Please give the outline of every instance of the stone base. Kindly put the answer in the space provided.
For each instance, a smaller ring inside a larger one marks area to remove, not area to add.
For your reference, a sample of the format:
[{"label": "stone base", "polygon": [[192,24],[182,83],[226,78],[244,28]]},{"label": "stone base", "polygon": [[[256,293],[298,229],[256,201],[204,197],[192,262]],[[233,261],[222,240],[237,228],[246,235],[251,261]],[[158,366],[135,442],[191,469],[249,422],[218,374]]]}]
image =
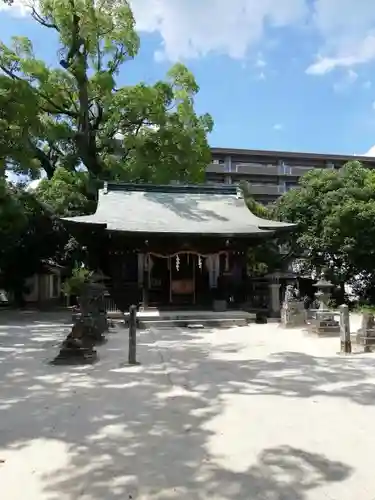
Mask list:
[{"label": "stone base", "polygon": [[303,302],[296,300],[292,300],[284,302],[281,310],[281,321],[282,325],[286,328],[300,328],[305,326],[306,322],[306,314]]},{"label": "stone base", "polygon": [[344,354],[350,354],[352,351],[351,341],[341,341],[340,346],[340,352]]},{"label": "stone base", "polygon": [[51,362],[51,364],[56,365],[72,365],[91,364],[97,361],[98,357],[97,353],[94,349],[81,347],[62,347],[58,355]]},{"label": "stone base", "polygon": [[213,310],[216,312],[222,312],[226,311],[227,307],[227,302],[224,300],[214,300],[213,303]]},{"label": "stone base", "polygon": [[369,336],[368,332],[365,336],[362,332],[358,332],[356,339],[357,344],[358,344],[364,347],[364,352],[368,353],[373,352],[374,352],[375,348],[375,338],[374,333],[375,332],[371,331]]},{"label": "stone base", "polygon": [[305,326],[306,324],[306,317],[305,313],[300,313],[300,312],[293,314],[289,313],[289,311],[282,311],[281,317],[281,321],[282,325],[286,328],[300,328]]},{"label": "stone base", "polygon": [[322,321],[317,321],[313,326],[313,332],[320,336],[339,336],[340,334],[340,326],[338,322],[336,321],[328,321],[324,320]]},{"label": "stone base", "polygon": [[293,318],[286,321],[281,321],[283,327],[288,328],[302,328],[306,326],[306,324],[305,317],[301,318]]},{"label": "stone base", "polygon": [[106,343],[108,339],[102,334],[97,334],[92,336],[88,335],[93,344],[98,345],[102,345]]},{"label": "stone base", "polygon": [[255,323],[258,324],[267,324],[268,322],[268,321],[267,317],[265,313],[258,313],[260,312],[256,313]]}]

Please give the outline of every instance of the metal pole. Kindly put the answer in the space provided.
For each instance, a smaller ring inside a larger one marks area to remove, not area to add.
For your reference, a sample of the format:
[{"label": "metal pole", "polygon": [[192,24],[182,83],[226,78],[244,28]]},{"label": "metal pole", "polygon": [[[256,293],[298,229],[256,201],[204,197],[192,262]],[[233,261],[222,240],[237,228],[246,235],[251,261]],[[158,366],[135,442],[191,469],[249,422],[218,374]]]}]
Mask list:
[{"label": "metal pole", "polygon": [[351,343],[350,332],[350,327],[349,310],[348,306],[344,304],[339,307],[340,311],[340,353],[352,353]]},{"label": "metal pole", "polygon": [[136,328],[137,330],[136,320],[137,306],[131,305],[129,309],[129,340],[128,359],[129,365],[133,365],[137,364],[136,357]]}]

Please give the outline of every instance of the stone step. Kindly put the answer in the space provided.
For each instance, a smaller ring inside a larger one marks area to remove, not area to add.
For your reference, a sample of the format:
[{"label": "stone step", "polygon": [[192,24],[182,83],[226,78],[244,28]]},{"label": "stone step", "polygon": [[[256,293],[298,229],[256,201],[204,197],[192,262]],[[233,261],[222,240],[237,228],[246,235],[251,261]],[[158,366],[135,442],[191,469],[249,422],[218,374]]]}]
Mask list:
[{"label": "stone step", "polygon": [[340,328],[338,327],[325,327],[323,328],[317,328],[313,329],[313,332],[319,336],[324,337],[330,336],[339,337],[340,335]]},{"label": "stone step", "polygon": [[[256,317],[256,313],[249,313],[245,311],[224,311],[220,312],[212,311],[169,311],[147,310],[137,312],[137,320],[139,327],[160,326],[173,326],[186,327],[192,324],[200,324],[205,327],[212,326],[245,326],[251,322],[255,322]],[[129,314],[127,312],[124,316],[125,325],[127,323]]]},{"label": "stone step", "polygon": [[245,326],[249,324],[249,321],[243,318],[220,318],[198,319],[195,321],[190,318],[180,319],[161,319],[157,320],[143,319],[136,319],[140,328],[149,328],[150,326],[161,327],[170,327],[174,326],[179,327],[191,327],[199,324],[201,328],[214,327],[218,327]]}]

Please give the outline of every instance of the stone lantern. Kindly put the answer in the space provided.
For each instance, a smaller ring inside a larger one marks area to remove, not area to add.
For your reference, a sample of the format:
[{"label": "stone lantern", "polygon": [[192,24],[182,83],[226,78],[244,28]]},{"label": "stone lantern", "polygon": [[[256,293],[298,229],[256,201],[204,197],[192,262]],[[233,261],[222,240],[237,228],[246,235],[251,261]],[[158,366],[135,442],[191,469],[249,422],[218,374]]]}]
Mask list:
[{"label": "stone lantern", "polygon": [[317,289],[315,296],[319,302],[319,307],[316,313],[314,324],[314,331],[320,335],[335,335],[340,333],[340,327],[338,322],[334,318],[333,312],[329,310],[328,302],[331,296],[331,291],[333,287],[332,283],[326,279],[324,272],[323,271],[318,282],[314,285]]},{"label": "stone lantern", "polygon": [[318,310],[319,314],[324,312],[329,313],[329,309],[328,302],[331,296],[331,291],[334,285],[330,281],[326,280],[324,272],[322,272],[319,280],[316,284],[312,285],[317,288],[317,293],[316,291],[315,296],[319,302],[319,306]]}]

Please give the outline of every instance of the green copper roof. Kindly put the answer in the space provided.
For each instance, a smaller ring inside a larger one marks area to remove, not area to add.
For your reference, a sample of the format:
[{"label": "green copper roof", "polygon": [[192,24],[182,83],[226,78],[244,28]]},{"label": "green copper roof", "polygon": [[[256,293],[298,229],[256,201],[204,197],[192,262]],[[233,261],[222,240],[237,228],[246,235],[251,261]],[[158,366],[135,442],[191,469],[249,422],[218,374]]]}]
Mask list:
[{"label": "green copper roof", "polygon": [[116,184],[108,183],[99,192],[99,200],[96,213],[92,215],[67,218],[63,220],[79,223],[88,224],[104,224],[108,230],[133,233],[174,234],[189,234],[239,236],[261,235],[272,234],[276,231],[291,229],[295,225],[281,222],[261,219],[250,212],[235,186],[183,185],[170,185],[166,186],[137,184]]}]

